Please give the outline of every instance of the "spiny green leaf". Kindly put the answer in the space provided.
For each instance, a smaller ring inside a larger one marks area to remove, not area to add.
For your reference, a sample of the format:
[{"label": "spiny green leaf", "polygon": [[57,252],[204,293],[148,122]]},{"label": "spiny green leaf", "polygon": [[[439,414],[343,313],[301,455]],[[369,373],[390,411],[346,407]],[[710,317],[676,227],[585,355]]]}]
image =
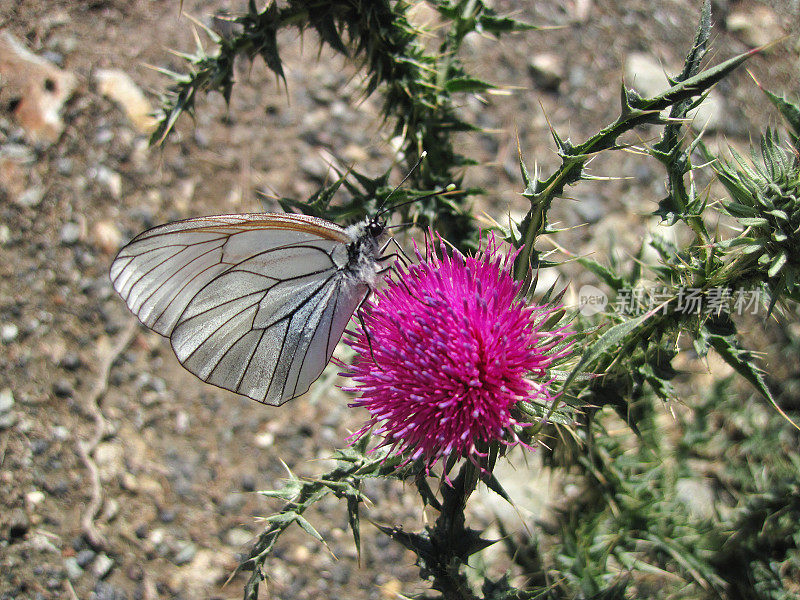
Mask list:
[{"label": "spiny green leaf", "polygon": [[654,310],[616,325],[612,327],[586,349],[577,365],[573,369],[561,387],[561,390],[566,390],[573,380],[598,358],[611,348],[618,344],[629,334],[641,325],[656,312]]},{"label": "spiny green leaf", "polygon": [[472,77],[460,77],[451,79],[445,82],[445,88],[449,93],[470,92],[483,92],[490,89],[495,89],[495,86],[485,81]]},{"label": "spiny green leaf", "polygon": [[585,257],[580,257],[576,261],[589,270],[600,278],[605,283],[614,290],[617,291],[625,287],[627,284],[626,280],[611,269],[603,265],[592,259]]},{"label": "spiny green leaf", "polygon": [[776,107],[792,129],[796,143],[800,135],[800,105],[790,102],[784,97],[780,97],[764,88],[760,88]]},{"label": "spiny green leaf", "polygon": [[295,519],[296,523],[305,531],[310,535],[327,546],[327,543],[321,535],[303,516],[297,515]]},{"label": "spiny green leaf", "polygon": [[799,430],[800,428],[785,412],[777,403],[764,381],[761,373],[754,365],[754,359],[750,353],[738,347],[734,338],[715,335],[710,335],[707,340],[724,361],[756,388],[790,424]]}]

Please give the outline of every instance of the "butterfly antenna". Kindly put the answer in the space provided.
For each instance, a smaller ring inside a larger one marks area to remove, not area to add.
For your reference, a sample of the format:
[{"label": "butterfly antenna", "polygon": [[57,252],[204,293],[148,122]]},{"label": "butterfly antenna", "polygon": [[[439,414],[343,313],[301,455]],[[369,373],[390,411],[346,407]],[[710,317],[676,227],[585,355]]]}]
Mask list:
[{"label": "butterfly antenna", "polygon": [[420,165],[426,156],[428,151],[423,151],[414,165],[408,173],[404,177],[398,185],[394,188],[390,194],[385,197],[378,209],[379,210],[378,214],[382,214],[382,210],[387,202],[407,180]]},{"label": "butterfly antenna", "polygon": [[455,191],[455,184],[450,184],[444,188],[423,196],[416,197],[406,201],[384,208],[376,213],[376,218],[388,212],[409,204],[446,194],[451,193]]}]

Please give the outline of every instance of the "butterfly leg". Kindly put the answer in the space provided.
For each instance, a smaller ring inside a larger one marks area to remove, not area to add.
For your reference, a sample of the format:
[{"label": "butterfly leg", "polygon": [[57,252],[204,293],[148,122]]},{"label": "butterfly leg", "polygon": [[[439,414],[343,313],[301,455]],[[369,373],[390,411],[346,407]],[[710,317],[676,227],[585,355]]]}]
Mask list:
[{"label": "butterfly leg", "polygon": [[360,304],[356,311],[356,315],[359,322],[364,333],[370,352],[373,362],[381,371],[385,371],[384,370],[379,363],[374,353],[374,349],[372,344],[371,337],[365,323],[363,317],[363,315]]},{"label": "butterfly leg", "polygon": [[390,237],[381,249],[383,253],[392,243],[397,249],[397,251],[382,257],[378,259],[378,263],[391,258],[400,260],[404,267],[408,267],[412,264],[412,260],[399,244],[394,237]]}]

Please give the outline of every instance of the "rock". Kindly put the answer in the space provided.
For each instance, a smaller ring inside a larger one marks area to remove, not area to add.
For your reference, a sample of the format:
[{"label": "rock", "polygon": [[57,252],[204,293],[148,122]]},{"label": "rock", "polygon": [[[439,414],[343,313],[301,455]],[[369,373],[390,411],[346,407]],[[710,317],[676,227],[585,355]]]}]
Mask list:
[{"label": "rock", "polygon": [[18,415],[14,412],[7,412],[9,413],[0,414],[0,431],[4,430],[9,429],[15,425],[19,419]]},{"label": "rock", "polygon": [[43,502],[45,498],[45,494],[39,490],[35,490],[25,494],[26,505],[33,509]]},{"label": "rock", "polygon": [[270,431],[267,431],[256,434],[254,438],[254,443],[257,447],[262,449],[271,447],[274,442],[274,434]]},{"label": "rock", "polygon": [[244,494],[237,492],[231,492],[224,497],[220,503],[220,510],[224,513],[228,514],[231,513],[236,513],[244,505],[245,501]]},{"label": "rock", "polygon": [[74,91],[78,81],[75,75],[32,53],[19,41],[6,30],[0,34],[0,79],[2,83],[0,90],[0,105],[9,106],[16,121],[22,126],[29,141],[37,144],[48,145],[54,143],[60,136],[64,126],[59,114],[61,107]]},{"label": "rock", "polygon": [[203,549],[198,551],[196,555],[190,563],[176,570],[169,582],[170,588],[177,590],[185,590],[186,597],[209,597],[208,588],[225,580],[227,569],[227,561],[218,551]]},{"label": "rock", "polygon": [[133,474],[128,472],[120,474],[119,483],[121,488],[126,491],[133,492],[138,492],[139,487],[138,482]]},{"label": "rock", "polygon": [[119,70],[109,70],[103,69],[95,72],[94,77],[99,92],[117,103],[125,112],[128,118],[139,133],[147,134],[154,128],[156,121],[151,115],[152,109],[148,101],[141,90],[128,74]]},{"label": "rock", "polygon": [[11,160],[18,164],[29,165],[34,163],[36,159],[34,151],[29,147],[23,144],[11,143],[4,143],[0,148],[0,158]]},{"label": "rock", "polygon": [[98,579],[102,579],[109,575],[115,564],[113,560],[104,553],[97,555],[92,566],[92,574]]},{"label": "rock", "polygon": [[4,245],[8,244],[11,240],[11,235],[10,228],[5,224],[0,224],[0,245]]},{"label": "rock", "polygon": [[528,64],[528,72],[534,84],[539,88],[546,91],[556,92],[564,78],[564,67],[560,57],[558,55],[550,53],[533,55]]},{"label": "rock", "polygon": [[726,29],[733,33],[747,45],[754,48],[768,44],[779,39],[784,35],[777,14],[767,7],[757,5],[730,13],[725,22]]},{"label": "rock", "polygon": [[241,478],[240,484],[243,491],[247,492],[251,492],[255,491],[256,487],[256,480],[252,475],[248,474],[244,474]]},{"label": "rock", "polygon": [[71,436],[70,430],[62,425],[57,425],[52,428],[52,435],[54,440],[62,442],[68,440]]},{"label": "rock", "polygon": [[358,144],[350,143],[341,152],[341,157],[349,164],[362,164],[367,162],[370,158],[369,154],[362,145]]},{"label": "rock", "polygon": [[225,533],[224,540],[226,544],[235,548],[238,548],[250,543],[254,539],[254,535],[250,532],[242,528],[232,528]]},{"label": "rock", "polygon": [[78,564],[75,557],[69,557],[64,560],[64,566],[66,573],[67,577],[70,581],[74,581],[80,578],[84,571]]},{"label": "rock", "polygon": [[98,581],[93,592],[93,597],[97,600],[128,600],[128,597],[124,589],[106,581]]},{"label": "rock", "polygon": [[119,444],[111,442],[105,442],[98,445],[95,450],[94,455],[98,470],[98,474],[102,482],[107,483],[118,477],[118,475],[124,472],[124,453],[122,448]]},{"label": "rock", "polygon": [[56,169],[60,175],[69,176],[71,175],[74,169],[74,162],[71,158],[65,157],[59,157],[55,162]]},{"label": "rock", "polygon": [[175,554],[172,562],[178,566],[187,564],[193,560],[198,551],[197,547],[194,543],[186,541],[188,542],[180,542],[178,545],[178,549]]},{"label": "rock", "polygon": [[401,597],[402,588],[402,584],[397,578],[392,578],[382,585],[380,587],[380,597],[388,600],[391,599]]},{"label": "rock", "polygon": [[59,362],[59,366],[66,370],[71,372],[76,371],[82,366],[82,362],[79,355],[73,352],[69,352],[65,354]]},{"label": "rock", "polygon": [[30,547],[37,552],[54,554],[56,555],[60,554],[60,550],[53,542],[51,536],[41,533],[31,532],[30,541]]},{"label": "rock", "polygon": [[91,174],[93,177],[111,196],[115,200],[120,200],[122,193],[122,178],[120,174],[103,165],[99,165]]},{"label": "rock", "polygon": [[92,563],[97,555],[93,550],[89,549],[84,549],[79,551],[76,555],[75,559],[78,566],[84,569]]},{"label": "rock", "polygon": [[22,537],[29,531],[31,523],[29,518],[25,510],[21,508],[16,508],[11,510],[8,519],[8,534],[10,539],[13,539]]},{"label": "rock", "polygon": [[72,222],[66,222],[61,228],[59,236],[61,243],[68,245],[76,244],[81,238],[81,227],[78,223]]},{"label": "rock", "polygon": [[695,130],[700,131],[704,129],[711,131],[719,130],[723,128],[724,124],[726,107],[722,97],[713,90],[698,107],[687,114],[688,118],[692,119],[692,126]]},{"label": "rock", "polygon": [[53,393],[56,397],[63,398],[67,398],[73,396],[74,390],[71,384],[68,380],[62,378],[56,381],[53,385]]},{"label": "rock", "polygon": [[600,220],[607,211],[607,208],[601,197],[595,194],[591,194],[584,197],[578,198],[575,204],[575,210],[582,219],[591,224]]},{"label": "rock", "polygon": [[9,412],[13,408],[15,401],[12,390],[9,388],[4,388],[0,393],[0,414]]},{"label": "rock", "polygon": [[10,343],[14,342],[17,338],[19,331],[19,329],[17,325],[13,323],[7,323],[2,325],[0,329],[0,337],[3,343]]},{"label": "rock", "polygon": [[297,544],[288,551],[286,559],[290,562],[299,565],[306,565],[311,557],[311,551],[305,546],[301,544]]},{"label": "rock", "polygon": [[121,246],[122,236],[119,230],[115,224],[109,221],[101,221],[96,223],[92,230],[92,238],[95,245],[103,252],[108,255],[115,254]]},{"label": "rock", "polygon": [[31,208],[38,206],[41,202],[44,196],[44,189],[40,186],[33,186],[26,189],[16,197],[16,204],[24,207]]},{"label": "rock", "polygon": [[159,511],[158,516],[159,520],[164,523],[171,523],[175,521],[177,514],[175,510],[171,508],[166,508]]},{"label": "rock", "polygon": [[184,434],[189,430],[190,426],[190,421],[189,416],[184,410],[179,410],[175,416],[175,432],[180,435]]}]

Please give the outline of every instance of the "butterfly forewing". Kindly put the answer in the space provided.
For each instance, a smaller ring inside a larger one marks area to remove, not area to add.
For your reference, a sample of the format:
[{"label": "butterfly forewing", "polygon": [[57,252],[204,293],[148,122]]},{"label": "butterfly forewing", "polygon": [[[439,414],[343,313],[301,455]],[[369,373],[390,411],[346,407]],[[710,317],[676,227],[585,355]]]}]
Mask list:
[{"label": "butterfly forewing", "polygon": [[252,214],[192,219],[157,227],[138,236],[119,253],[111,268],[111,278],[117,291],[145,325],[170,338],[176,355],[186,368],[208,382],[269,404],[280,404],[305,392],[325,367],[350,318],[369,290],[367,285],[345,275],[340,269],[347,255],[348,236],[335,224],[300,215]]}]

